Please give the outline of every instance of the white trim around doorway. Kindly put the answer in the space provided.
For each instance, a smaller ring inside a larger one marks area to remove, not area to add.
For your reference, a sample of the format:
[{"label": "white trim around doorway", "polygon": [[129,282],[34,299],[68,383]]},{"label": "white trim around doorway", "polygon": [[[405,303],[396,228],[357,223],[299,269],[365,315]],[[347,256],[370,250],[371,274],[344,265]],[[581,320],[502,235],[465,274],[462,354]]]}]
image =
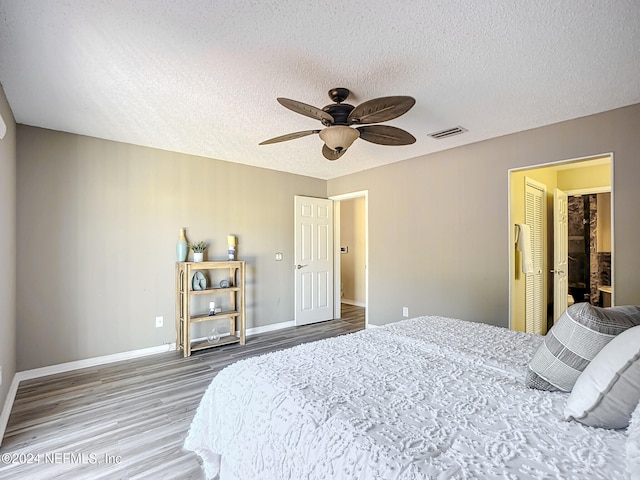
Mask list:
[{"label": "white trim around doorway", "polygon": [[340,318],[341,293],[339,288],[341,277],[340,254],[339,249],[340,241],[340,201],[349,200],[361,197],[364,197],[365,203],[365,290],[365,328],[369,328],[369,312],[368,305],[369,293],[368,289],[369,285],[368,267],[369,263],[368,212],[368,190],[363,190],[329,197],[330,200],[334,201],[334,247],[337,251],[334,257],[334,318]]},{"label": "white trim around doorway", "polygon": [[[613,152],[605,152],[603,153],[569,159],[548,162],[508,169],[507,174],[508,189],[507,198],[508,213],[506,225],[509,242],[509,247],[507,250],[509,256],[508,263],[509,267],[508,286],[508,328],[512,329],[512,302],[513,298],[512,283],[512,277],[515,267],[515,261],[511,252],[511,240],[514,233],[514,227],[511,223],[512,214],[511,207],[511,174],[517,172],[555,166],[569,168],[572,163],[577,164],[593,160],[606,159],[610,162],[610,171],[611,185],[608,187],[597,187],[581,189],[565,190],[566,194],[573,195],[611,192],[611,225],[612,245],[614,244],[615,232],[615,211],[614,207],[615,201],[614,197],[615,193],[614,181],[615,177],[615,164]],[[611,280],[613,292],[611,300],[613,305],[616,305],[615,298],[615,249],[614,247],[611,256],[612,269]]]}]

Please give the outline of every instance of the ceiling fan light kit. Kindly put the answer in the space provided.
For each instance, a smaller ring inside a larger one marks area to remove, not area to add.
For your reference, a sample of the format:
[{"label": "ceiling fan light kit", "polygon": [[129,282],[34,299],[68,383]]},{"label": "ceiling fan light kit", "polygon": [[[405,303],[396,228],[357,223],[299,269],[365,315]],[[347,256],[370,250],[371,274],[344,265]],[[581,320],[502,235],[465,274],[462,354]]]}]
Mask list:
[{"label": "ceiling fan light kit", "polygon": [[320,131],[319,135],[327,147],[339,153],[345,150],[347,150],[360,135],[360,131],[347,126],[330,126]]},{"label": "ceiling fan light kit", "polygon": [[349,95],[349,90],[345,88],[334,88],[329,91],[329,96],[334,103],[326,106],[321,109],[293,100],[285,98],[277,98],[278,103],[295,112],[321,121],[325,128],[321,130],[308,130],[284,135],[261,142],[260,146],[294,139],[318,133],[324,144],[322,150],[323,155],[329,160],[336,160],[342,156],[358,137],[372,143],[393,146],[414,144],[416,139],[409,133],[401,129],[386,125],[366,125],[353,128],[349,125],[359,125],[384,122],[399,117],[412,108],[415,103],[415,99],[408,96],[394,96],[377,98],[365,102],[356,107],[343,103]]}]

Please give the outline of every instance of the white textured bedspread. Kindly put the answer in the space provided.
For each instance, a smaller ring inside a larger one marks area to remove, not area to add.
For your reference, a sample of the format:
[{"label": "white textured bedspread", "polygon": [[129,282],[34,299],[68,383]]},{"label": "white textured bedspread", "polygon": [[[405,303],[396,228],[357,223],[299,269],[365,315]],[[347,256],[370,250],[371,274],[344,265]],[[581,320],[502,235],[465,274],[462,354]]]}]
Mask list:
[{"label": "white textured bedspread", "polygon": [[597,429],[561,419],[567,393],[530,390],[524,386],[526,366],[543,337],[476,323],[438,317],[422,317],[239,361],[219,373],[204,394],[184,446],[201,456],[208,479],[219,473],[221,480],[326,480],[463,479],[624,479],[625,432]]}]

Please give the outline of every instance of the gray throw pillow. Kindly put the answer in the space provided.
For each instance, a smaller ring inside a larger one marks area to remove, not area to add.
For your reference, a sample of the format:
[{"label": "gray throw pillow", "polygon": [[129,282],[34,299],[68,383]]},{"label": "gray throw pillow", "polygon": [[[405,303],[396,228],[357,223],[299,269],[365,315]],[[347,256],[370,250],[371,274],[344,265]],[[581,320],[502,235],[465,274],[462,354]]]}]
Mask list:
[{"label": "gray throw pillow", "polygon": [[544,390],[570,392],[577,379],[597,353],[616,336],[627,329],[640,324],[640,307],[632,306],[603,308],[595,307],[587,303],[578,303],[569,307],[550,330],[529,364],[525,382],[528,387]]}]

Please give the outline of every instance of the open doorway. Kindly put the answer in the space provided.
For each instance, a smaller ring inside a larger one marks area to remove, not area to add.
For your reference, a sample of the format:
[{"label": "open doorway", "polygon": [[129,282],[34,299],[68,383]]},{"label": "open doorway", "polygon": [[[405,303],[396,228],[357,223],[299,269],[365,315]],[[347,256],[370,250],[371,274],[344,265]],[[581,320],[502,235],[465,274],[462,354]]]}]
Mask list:
[{"label": "open doorway", "polygon": [[334,283],[335,293],[334,303],[335,307],[334,318],[363,323],[363,328],[368,325],[367,301],[368,295],[368,238],[367,234],[368,200],[366,190],[343,195],[331,197],[334,202],[334,241],[336,246]]},{"label": "open doorway", "polygon": [[[542,328],[538,333],[544,334],[553,324],[559,314],[554,311],[554,298],[561,298],[569,304],[580,301],[588,301],[596,305],[608,306],[614,304],[615,289],[613,283],[613,227],[612,175],[613,165],[612,153],[591,157],[538,165],[509,171],[509,254],[510,276],[509,292],[510,310],[510,329],[527,332],[527,302],[531,301],[527,292],[527,279],[532,274],[523,272],[521,253],[516,248],[517,225],[526,223],[525,191],[526,179],[532,179],[546,186],[546,199],[544,207],[546,214],[539,246],[542,250],[542,262],[540,268],[543,273],[545,286],[541,298],[542,308],[534,310],[544,318],[537,319]],[[558,228],[555,217],[553,193],[559,189],[570,197],[582,200],[571,200],[583,206],[582,217],[571,221],[584,226],[580,232],[570,230],[565,237],[563,248],[559,248],[554,233]],[[554,268],[557,261],[553,256],[563,249],[567,257],[568,276],[565,268]],[[584,216],[585,201],[587,202],[588,218]],[[577,266],[582,266],[583,271],[578,276]],[[561,274],[566,275],[566,281],[560,282]],[[582,249],[580,256],[574,255],[578,249]],[[558,292],[559,288],[567,291]]]},{"label": "open doorway", "polygon": [[568,192],[568,292],[572,301],[577,302],[587,302],[599,306],[611,306],[611,214],[611,191],[595,192],[590,190],[576,193]]}]

